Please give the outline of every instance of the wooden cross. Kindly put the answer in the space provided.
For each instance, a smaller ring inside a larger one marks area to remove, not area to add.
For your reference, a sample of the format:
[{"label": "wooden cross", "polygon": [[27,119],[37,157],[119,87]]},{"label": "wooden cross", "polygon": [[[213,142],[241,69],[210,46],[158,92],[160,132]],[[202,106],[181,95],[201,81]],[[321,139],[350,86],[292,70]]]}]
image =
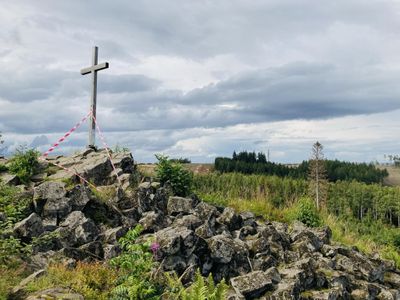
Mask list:
[{"label": "wooden cross", "polygon": [[101,70],[109,68],[109,62],[98,64],[98,47],[94,45],[93,49],[92,62],[92,67],[85,68],[80,71],[81,75],[85,75],[91,73],[92,75],[92,87],[91,102],[90,104],[92,113],[90,117],[89,134],[88,147],[95,147],[95,130],[96,126],[95,122],[96,114],[97,87],[97,72]]}]

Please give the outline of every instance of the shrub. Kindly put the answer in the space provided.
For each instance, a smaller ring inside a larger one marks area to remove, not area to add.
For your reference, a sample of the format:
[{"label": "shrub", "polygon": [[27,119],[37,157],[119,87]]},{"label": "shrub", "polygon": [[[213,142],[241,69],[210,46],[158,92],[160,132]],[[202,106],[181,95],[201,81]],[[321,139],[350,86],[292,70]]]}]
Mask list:
[{"label": "shrub", "polygon": [[302,197],[304,198],[300,198],[297,204],[296,215],[296,219],[301,222],[310,227],[316,227],[320,226],[322,222],[314,203],[311,199],[307,197]]},{"label": "shrub", "polygon": [[39,163],[38,162],[38,158],[40,154],[39,152],[33,149],[27,149],[22,147],[17,150],[15,154],[10,161],[9,166],[9,171],[13,174],[17,175],[20,180],[24,183],[27,184],[35,173],[37,171]]},{"label": "shrub", "polygon": [[169,274],[165,274],[167,281],[167,286],[166,290],[163,295],[168,299],[175,299],[190,300],[194,299],[209,300],[221,300],[226,299],[227,289],[228,291],[228,286],[223,279],[219,284],[215,284],[211,272],[207,278],[205,278],[201,275],[199,270],[196,270],[195,281],[185,288],[180,280],[175,273],[171,275]]},{"label": "shrub", "polygon": [[158,160],[156,171],[157,177],[161,184],[169,183],[171,187],[174,194],[178,196],[187,196],[191,192],[193,181],[193,175],[189,170],[184,169],[182,165],[178,163],[174,163],[169,160],[167,156],[159,155],[155,155]]},{"label": "shrub", "polygon": [[136,244],[135,241],[139,236],[142,230],[142,226],[138,225],[133,229],[132,229],[123,237],[119,240],[122,250],[121,255],[111,260],[111,265],[115,266],[122,274],[118,280],[118,285],[112,290],[112,299],[158,299],[161,292],[161,286],[151,279],[151,272],[156,263],[153,261],[153,255],[150,251],[150,241],[143,244]]}]

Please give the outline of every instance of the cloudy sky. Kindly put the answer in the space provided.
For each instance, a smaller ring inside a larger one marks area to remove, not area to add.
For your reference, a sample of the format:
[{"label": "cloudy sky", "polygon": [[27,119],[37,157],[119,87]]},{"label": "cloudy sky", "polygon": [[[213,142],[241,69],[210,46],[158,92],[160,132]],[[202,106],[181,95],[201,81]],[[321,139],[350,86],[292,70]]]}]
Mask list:
[{"label": "cloudy sky", "polygon": [[[79,70],[90,65],[92,46],[99,45],[99,62],[108,61],[111,67],[98,74],[98,120],[109,145],[129,146],[138,162],[154,161],[154,153],[163,153],[176,157],[188,157],[197,162],[212,162],[215,156],[230,155],[235,150],[270,151],[272,160],[282,162],[297,162],[308,158],[312,144],[318,139],[325,147],[326,158],[357,161],[383,160],[383,154],[400,153],[400,2],[380,0],[340,0],[336,1],[304,0],[256,0],[170,1],[75,0],[63,1],[43,0],[10,1],[2,0],[0,14],[0,129],[6,142],[6,153],[10,153],[21,143],[44,151],[89,111],[90,76],[81,76]],[[87,139],[87,126],[83,126],[66,141],[56,153],[68,153],[84,147]]]}]

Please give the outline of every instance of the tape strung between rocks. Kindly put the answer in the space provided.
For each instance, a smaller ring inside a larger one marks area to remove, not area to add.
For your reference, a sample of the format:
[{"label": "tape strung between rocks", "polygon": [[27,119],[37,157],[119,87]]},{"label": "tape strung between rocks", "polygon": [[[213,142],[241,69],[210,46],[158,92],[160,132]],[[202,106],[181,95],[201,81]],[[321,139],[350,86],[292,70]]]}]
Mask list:
[{"label": "tape strung between rocks", "polygon": [[88,114],[82,118],[79,122],[66,133],[38,159],[45,161],[54,165],[66,171],[75,175],[82,181],[86,183],[94,188],[98,190],[96,186],[92,183],[87,180],[82,176],[75,171],[61,165],[52,161],[47,161],[46,159],[51,152],[56,148],[68,137],[77,129],[91,116],[96,124],[96,128],[102,141],[107,153],[107,155],[110,160],[113,170],[115,174],[120,187],[122,186],[119,176],[117,172],[111,156],[109,148],[101,131],[97,121],[93,113],[91,109]]}]

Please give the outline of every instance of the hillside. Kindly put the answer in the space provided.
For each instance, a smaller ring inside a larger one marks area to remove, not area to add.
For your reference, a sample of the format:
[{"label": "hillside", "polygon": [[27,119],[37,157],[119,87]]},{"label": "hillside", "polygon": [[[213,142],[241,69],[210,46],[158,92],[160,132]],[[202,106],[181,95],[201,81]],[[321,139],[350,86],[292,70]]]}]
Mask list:
[{"label": "hillside", "polygon": [[[15,285],[8,299],[39,299],[55,297],[69,299],[139,299],[138,293],[152,295],[153,299],[182,299],[171,286],[171,281],[181,293],[194,293],[200,281],[196,269],[204,276],[211,274],[215,282],[226,280],[229,286],[225,299],[397,299],[400,295],[400,271],[393,262],[362,253],[355,247],[344,246],[332,240],[332,230],[328,227],[310,228],[299,222],[287,223],[268,220],[250,211],[217,205],[209,198],[206,203],[197,196],[173,195],[173,186],[163,185],[151,178],[141,178],[130,153],[115,153],[110,161],[105,151],[88,151],[68,157],[58,157],[42,163],[28,185],[19,185],[18,178],[3,170],[0,177],[18,188],[2,186],[1,203],[1,231],[2,241],[0,252],[2,287]],[[50,165],[49,161],[66,166],[91,184],[86,186],[75,175]],[[212,284],[202,282],[209,294],[217,293]],[[173,270],[179,278],[172,279],[164,274]],[[209,168],[192,166],[201,173],[208,172]],[[121,186],[113,172],[112,163],[116,166]],[[28,278],[18,283],[19,279],[30,274]],[[25,204],[15,208],[16,203]],[[185,299],[200,299],[193,296]],[[224,289],[220,285],[218,294]]]}]

